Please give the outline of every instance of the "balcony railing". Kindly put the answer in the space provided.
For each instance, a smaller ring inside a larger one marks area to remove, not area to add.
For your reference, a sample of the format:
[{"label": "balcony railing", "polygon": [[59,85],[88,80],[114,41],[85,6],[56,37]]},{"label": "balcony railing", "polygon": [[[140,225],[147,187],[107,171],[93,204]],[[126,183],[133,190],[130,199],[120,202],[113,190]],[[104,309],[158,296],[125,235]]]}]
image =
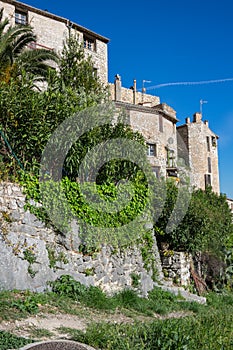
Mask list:
[{"label": "balcony railing", "polygon": [[47,50],[53,51],[54,49],[44,45],[40,44],[36,42],[33,42],[29,44],[28,43],[27,47],[34,50],[41,48],[43,48]]}]

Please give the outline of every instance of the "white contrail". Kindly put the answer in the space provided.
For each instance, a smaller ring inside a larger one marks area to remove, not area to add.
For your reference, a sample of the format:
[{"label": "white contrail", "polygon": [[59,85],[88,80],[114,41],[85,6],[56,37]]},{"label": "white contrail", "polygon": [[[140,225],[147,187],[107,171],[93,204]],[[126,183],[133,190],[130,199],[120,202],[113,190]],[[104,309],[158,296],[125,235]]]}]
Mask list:
[{"label": "white contrail", "polygon": [[208,80],[200,81],[184,82],[180,82],[164,83],[149,87],[147,87],[147,90],[150,90],[158,88],[170,86],[187,85],[202,85],[207,84],[218,83],[230,81],[233,81],[233,78],[227,78],[225,79]]}]

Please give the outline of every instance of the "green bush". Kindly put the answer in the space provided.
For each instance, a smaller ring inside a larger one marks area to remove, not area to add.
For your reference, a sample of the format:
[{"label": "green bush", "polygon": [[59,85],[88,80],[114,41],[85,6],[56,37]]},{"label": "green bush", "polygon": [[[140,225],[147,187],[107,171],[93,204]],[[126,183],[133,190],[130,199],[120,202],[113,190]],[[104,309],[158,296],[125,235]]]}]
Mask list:
[{"label": "green bush", "polygon": [[18,349],[28,344],[33,342],[33,340],[31,339],[27,339],[22,337],[18,337],[9,333],[10,332],[0,331],[0,349],[3,350],[14,349]]}]

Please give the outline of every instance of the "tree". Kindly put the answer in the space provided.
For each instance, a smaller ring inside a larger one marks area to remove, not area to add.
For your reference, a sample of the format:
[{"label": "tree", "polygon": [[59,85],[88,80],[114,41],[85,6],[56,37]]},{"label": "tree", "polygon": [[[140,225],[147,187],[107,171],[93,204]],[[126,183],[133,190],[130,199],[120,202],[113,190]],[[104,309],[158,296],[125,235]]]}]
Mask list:
[{"label": "tree", "polygon": [[[29,170],[36,164],[40,163],[42,153],[49,138],[54,131],[62,122],[76,113],[88,107],[93,107],[104,101],[108,101],[108,93],[106,88],[99,79],[93,72],[94,68],[93,63],[90,57],[85,57],[83,49],[74,36],[70,36],[67,41],[59,61],[57,71],[51,70],[48,76],[48,86],[46,90],[40,92],[33,90],[33,82],[22,74],[21,79],[17,85],[13,80],[8,83],[2,82],[0,85],[0,126],[2,131],[8,140],[12,149],[26,169]],[[120,119],[118,123],[111,124],[110,119],[106,115],[106,124],[101,127],[97,127],[88,133],[83,135],[76,144],[74,144],[67,156],[64,166],[65,173],[73,180],[78,176],[77,171],[80,163],[85,156],[88,150],[95,146],[99,143],[103,143],[107,140],[121,137],[137,141],[142,144],[144,141],[141,135],[132,131],[129,126],[124,124]],[[122,162],[116,160],[111,162],[101,170],[98,180],[100,182],[111,181],[118,182],[120,178],[119,174],[122,173],[124,179],[132,175],[135,169],[135,165],[126,161]],[[11,167],[12,160],[9,156],[10,152],[6,153],[6,145],[2,139],[3,161]]]},{"label": "tree", "polygon": [[71,90],[72,91],[80,96],[84,95],[86,99],[86,106],[89,106],[99,102],[108,101],[108,87],[103,84],[97,74],[94,68],[94,64],[90,55],[85,55],[83,46],[79,41],[78,36],[76,35],[69,34],[69,37],[67,38],[63,48],[59,63],[58,80],[58,85],[61,92],[65,91],[66,92]]},{"label": "tree", "polygon": [[[180,224],[168,233],[165,233],[167,223],[175,205],[179,189],[173,183],[168,183],[167,188],[167,196],[163,211],[161,216],[156,224],[165,234],[157,239],[167,242],[171,248],[180,251],[185,251],[193,253],[201,251],[208,251],[219,255],[224,246],[226,241],[233,233],[232,215],[226,200],[226,196],[222,194],[219,195],[213,192],[211,188],[207,188],[206,190],[196,189],[193,191],[191,199],[184,218]],[[178,199],[182,202],[182,197]]]},{"label": "tree", "polygon": [[232,288],[233,264],[233,229],[232,214],[224,194],[219,195],[213,192],[210,186],[204,191],[200,189],[194,189],[185,217],[178,227],[174,227],[172,231],[166,232],[166,228],[167,224],[176,202],[179,189],[170,183],[167,188],[167,196],[165,205],[161,216],[155,224],[159,231],[163,235],[158,235],[157,240],[159,243],[166,242],[171,250],[182,251],[191,253],[197,265],[201,267],[202,275],[209,288],[221,288],[226,285]]},{"label": "tree", "polygon": [[31,74],[41,79],[46,79],[49,67],[47,63],[49,61],[58,61],[58,56],[54,51],[43,49],[38,49],[32,50],[27,49],[28,45],[36,42],[36,37],[33,33],[33,30],[31,26],[24,26],[20,25],[12,26],[8,26],[9,22],[8,18],[3,19],[3,8],[0,11],[0,80],[7,82],[12,78],[16,79],[22,75],[22,72],[26,72],[27,74]]}]

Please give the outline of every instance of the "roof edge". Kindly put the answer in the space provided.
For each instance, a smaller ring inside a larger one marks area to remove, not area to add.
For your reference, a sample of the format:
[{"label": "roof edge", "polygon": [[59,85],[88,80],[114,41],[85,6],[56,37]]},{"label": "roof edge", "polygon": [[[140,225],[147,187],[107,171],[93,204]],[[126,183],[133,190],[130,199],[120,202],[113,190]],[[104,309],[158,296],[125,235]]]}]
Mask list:
[{"label": "roof edge", "polygon": [[156,109],[152,107],[150,107],[134,104],[129,103],[121,101],[114,101],[113,99],[113,103],[117,106],[115,107],[123,107],[127,110],[135,110],[148,113],[159,115],[157,114],[163,114],[164,117],[168,120],[174,123],[177,123],[178,121],[177,119],[172,116],[161,109]]},{"label": "roof edge", "polygon": [[56,15],[50,12],[45,11],[24,3],[22,2],[17,1],[13,0],[2,0],[3,2],[14,5],[27,10],[41,15],[67,24],[67,23],[71,24],[74,28],[90,35],[104,42],[105,43],[109,43],[110,39],[101,35],[78,24],[74,22],[69,19]]}]

